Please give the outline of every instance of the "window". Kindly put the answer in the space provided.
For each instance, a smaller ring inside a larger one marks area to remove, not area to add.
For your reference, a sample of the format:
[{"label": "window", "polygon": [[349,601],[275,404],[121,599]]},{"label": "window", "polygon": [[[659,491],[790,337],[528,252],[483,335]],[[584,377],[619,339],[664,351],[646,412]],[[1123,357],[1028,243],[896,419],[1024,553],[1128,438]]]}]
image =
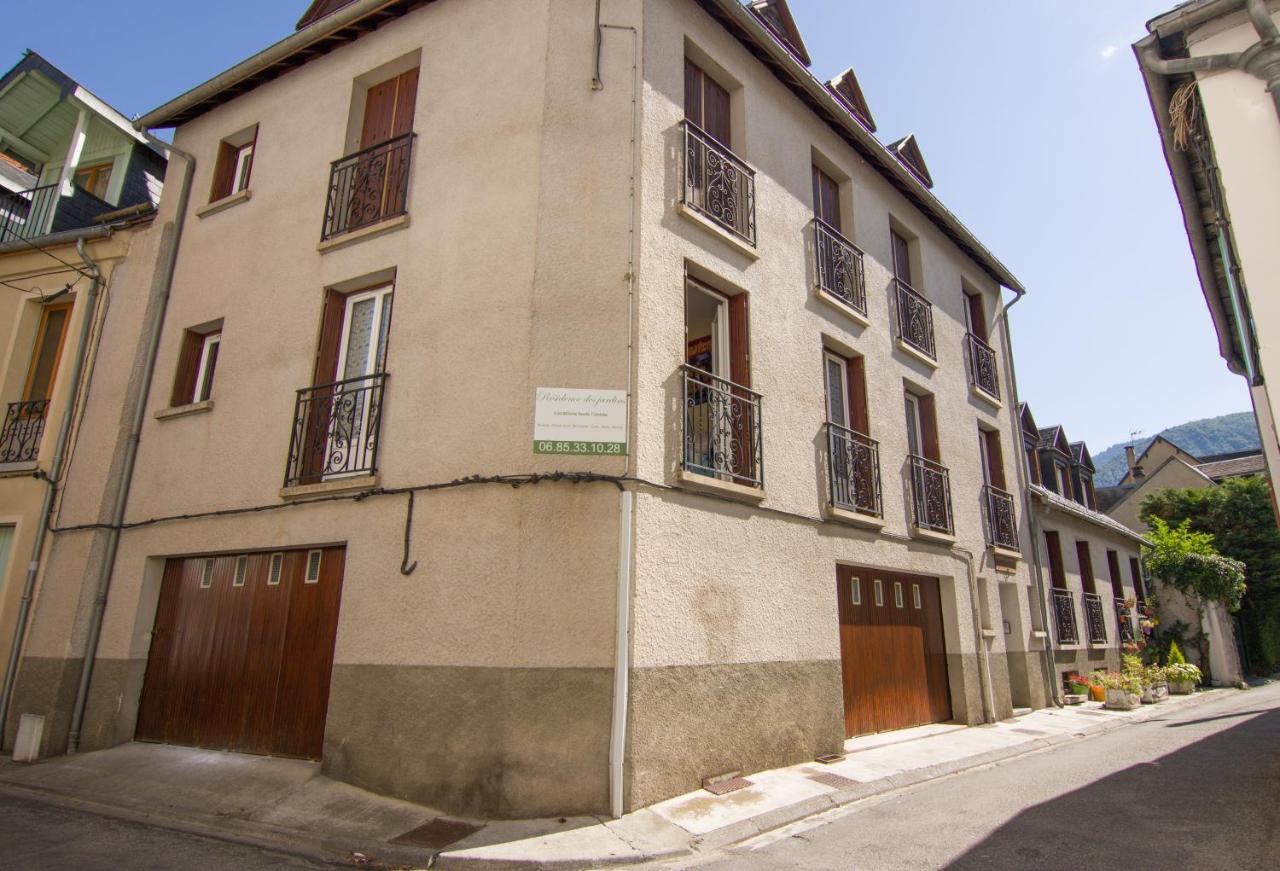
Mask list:
[{"label": "window", "polygon": [[210,202],[217,201],[249,189],[251,179],[257,135],[256,125],[222,141],[219,146],[210,195]]},{"label": "window", "polygon": [[727,148],[731,148],[730,92],[716,82],[698,65],[686,58],[685,65],[685,118]]},{"label": "window", "polygon": [[873,582],[874,600],[876,606],[883,606],[884,602],[883,595],[883,583],[881,579],[874,579]]},{"label": "window", "polygon": [[891,229],[891,240],[894,277],[909,285],[913,286],[910,256],[910,243],[903,235]]},{"label": "window", "polygon": [[233,582],[233,586],[238,587],[244,587],[247,575],[247,570],[248,556],[242,555],[237,557],[235,565],[235,570]]},{"label": "window", "polygon": [[904,608],[903,584],[899,581],[894,581],[894,595],[895,607],[900,608]]},{"label": "window", "polygon": [[318,582],[320,575],[322,552],[321,550],[310,550],[307,556],[306,572],[304,582],[308,584],[314,584]]},{"label": "window", "polygon": [[99,199],[105,200],[111,176],[113,165],[112,161],[85,167],[77,168],[73,177],[74,184]]},{"label": "window", "polygon": [[1118,552],[1109,549],[1106,551],[1109,575],[1112,589],[1113,596],[1118,599],[1125,599],[1123,590],[1121,572]]},{"label": "window", "polygon": [[922,609],[922,602],[921,589],[919,583],[913,583],[912,587],[913,589],[913,607],[917,610]]},{"label": "window", "polygon": [[1096,588],[1089,545],[1087,541],[1077,541],[1076,545],[1079,568],[1084,591],[1088,593],[1096,593]]},{"label": "window", "polygon": [[851,603],[856,606],[860,606],[862,603],[860,578],[854,576],[851,580]]},{"label": "window", "polygon": [[221,335],[221,320],[215,324],[185,330],[171,400],[171,407],[177,407],[210,399],[220,349]]},{"label": "window", "polygon": [[812,168],[814,211],[815,217],[829,225],[834,230],[843,233],[839,197],[839,184],[829,175],[814,164]]},{"label": "window", "polygon": [[281,581],[284,554],[279,552],[271,554],[267,584],[273,586],[279,585]]},{"label": "window", "polygon": [[865,435],[869,435],[865,362],[861,356],[846,358],[830,350],[824,350],[824,365],[828,422]]},{"label": "window", "polygon": [[936,463],[941,462],[938,440],[934,396],[927,394],[917,394],[907,389],[904,394],[909,454],[913,456],[922,457]]},{"label": "window", "polygon": [[1145,602],[1145,591],[1141,566],[1139,559],[1131,556],[1130,561],[1130,569],[1136,600],[1141,603]]},{"label": "window", "polygon": [[200,583],[200,587],[206,589],[211,587],[214,571],[215,559],[209,558],[203,561]]},{"label": "window", "polygon": [[998,430],[987,430],[979,427],[979,449],[985,484],[1000,490],[1006,490],[1000,436]]},{"label": "window", "polygon": [[72,306],[68,304],[45,306],[41,318],[23,392],[23,403],[40,402],[50,398],[60,359]]},{"label": "window", "polygon": [[1059,532],[1046,530],[1045,535],[1050,568],[1052,586],[1057,589],[1067,589]]},{"label": "window", "polygon": [[985,343],[988,342],[988,334],[984,303],[980,293],[965,291],[965,314],[967,331]]}]

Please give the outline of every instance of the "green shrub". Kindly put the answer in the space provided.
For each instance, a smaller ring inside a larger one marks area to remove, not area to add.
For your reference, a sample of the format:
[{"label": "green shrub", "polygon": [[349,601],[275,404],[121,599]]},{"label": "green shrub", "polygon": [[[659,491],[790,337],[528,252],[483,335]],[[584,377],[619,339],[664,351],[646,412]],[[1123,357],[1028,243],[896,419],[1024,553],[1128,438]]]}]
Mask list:
[{"label": "green shrub", "polygon": [[1176,640],[1171,642],[1166,662],[1169,666],[1186,664],[1185,658],[1178,646]]},{"label": "green shrub", "polygon": [[1123,664],[1122,671],[1125,675],[1133,677],[1141,677],[1145,670],[1145,668],[1140,657],[1135,654],[1125,654],[1122,658]]},{"label": "green shrub", "polygon": [[1096,672],[1095,675],[1103,687],[1107,689],[1119,689],[1134,694],[1141,694],[1142,690],[1141,682],[1137,676],[1126,673],[1116,672]]},{"label": "green shrub", "polygon": [[1190,681],[1198,684],[1202,680],[1202,675],[1200,670],[1196,665],[1185,663],[1179,663],[1171,664],[1164,669],[1168,680],[1172,682],[1181,682]]}]

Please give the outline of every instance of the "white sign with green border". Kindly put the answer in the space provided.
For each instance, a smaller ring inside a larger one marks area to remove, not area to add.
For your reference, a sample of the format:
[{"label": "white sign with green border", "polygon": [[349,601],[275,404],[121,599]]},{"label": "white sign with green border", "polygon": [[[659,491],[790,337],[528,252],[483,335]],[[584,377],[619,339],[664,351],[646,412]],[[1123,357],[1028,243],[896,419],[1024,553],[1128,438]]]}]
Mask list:
[{"label": "white sign with green border", "polygon": [[547,454],[620,456],[626,454],[627,426],[626,391],[565,388],[537,388],[535,395],[534,454]]}]

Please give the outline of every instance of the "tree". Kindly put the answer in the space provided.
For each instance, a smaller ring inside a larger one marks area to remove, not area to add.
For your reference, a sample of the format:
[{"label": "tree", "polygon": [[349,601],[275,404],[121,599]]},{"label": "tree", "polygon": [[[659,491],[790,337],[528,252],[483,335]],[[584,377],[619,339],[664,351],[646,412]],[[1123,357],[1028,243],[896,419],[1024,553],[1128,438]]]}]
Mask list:
[{"label": "tree", "polygon": [[1212,534],[1214,547],[1221,553],[1245,564],[1247,590],[1241,602],[1240,615],[1246,649],[1254,671],[1266,674],[1280,664],[1280,532],[1277,528],[1268,481],[1260,476],[1228,479],[1217,487],[1163,490],[1144,499],[1141,508],[1142,519],[1150,525],[1153,518],[1161,518],[1173,526],[1189,520],[1191,530]]},{"label": "tree", "polygon": [[[1221,602],[1233,611],[1238,609],[1245,590],[1245,566],[1242,562],[1220,555],[1215,548],[1213,534],[1193,531],[1187,519],[1174,528],[1159,517],[1151,517],[1148,538],[1152,544],[1144,547],[1144,557],[1150,571],[1164,583],[1183,593],[1196,610],[1200,625],[1204,626],[1206,603]],[[1202,630],[1194,639],[1201,653],[1201,667],[1208,671],[1209,640]]]}]

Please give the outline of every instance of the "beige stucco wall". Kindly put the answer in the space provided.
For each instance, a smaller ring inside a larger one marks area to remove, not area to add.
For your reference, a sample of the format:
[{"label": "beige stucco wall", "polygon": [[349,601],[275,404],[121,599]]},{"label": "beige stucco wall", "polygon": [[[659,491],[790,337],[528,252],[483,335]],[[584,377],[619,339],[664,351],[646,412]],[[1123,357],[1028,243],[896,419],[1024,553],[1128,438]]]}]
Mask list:
[{"label": "beige stucco wall", "polygon": [[1198,488],[1214,486],[1212,480],[1177,458],[1173,458],[1159,465],[1152,466],[1148,475],[1142,479],[1142,484],[1127,494],[1125,498],[1106,513],[1127,527],[1142,533],[1148,527],[1140,520],[1141,503],[1147,497],[1167,488]]}]

